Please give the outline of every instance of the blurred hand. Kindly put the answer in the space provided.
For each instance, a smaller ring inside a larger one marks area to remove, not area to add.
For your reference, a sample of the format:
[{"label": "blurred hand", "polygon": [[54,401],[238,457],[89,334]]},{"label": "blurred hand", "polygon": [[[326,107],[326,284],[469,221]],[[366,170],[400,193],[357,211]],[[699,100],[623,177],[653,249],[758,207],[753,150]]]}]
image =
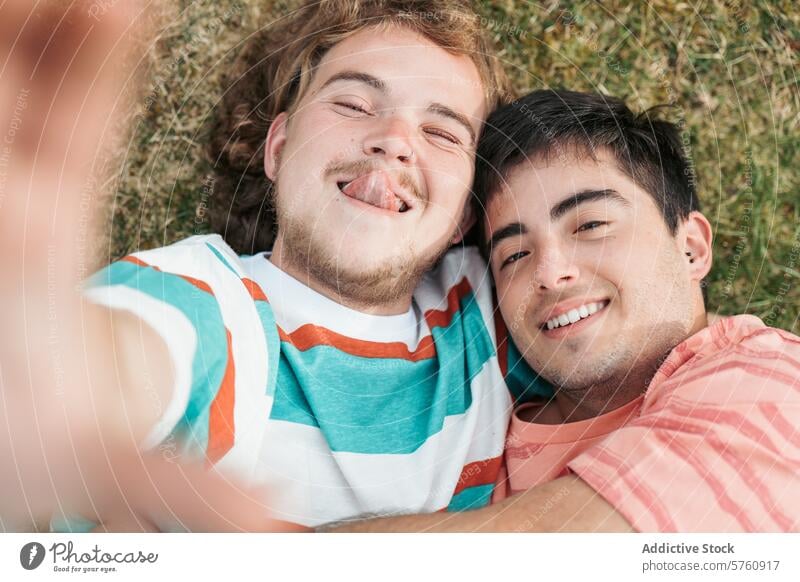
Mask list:
[{"label": "blurred hand", "polygon": [[51,514],[63,510],[138,531],[166,521],[194,531],[270,530],[279,526],[266,517],[263,492],[249,491],[200,466],[177,465],[157,455],[143,456],[136,449],[150,419],[128,406],[131,389],[114,364],[118,354],[108,313],[82,303],[77,288],[89,259],[84,255],[90,220],[85,190],[114,115],[120,87],[114,85],[126,63],[131,63],[129,39],[140,17],[138,4],[130,0],[90,4],[86,2],[7,0],[0,4],[0,273],[0,311],[3,328],[0,343],[0,501],[0,530],[13,531],[47,527]]}]

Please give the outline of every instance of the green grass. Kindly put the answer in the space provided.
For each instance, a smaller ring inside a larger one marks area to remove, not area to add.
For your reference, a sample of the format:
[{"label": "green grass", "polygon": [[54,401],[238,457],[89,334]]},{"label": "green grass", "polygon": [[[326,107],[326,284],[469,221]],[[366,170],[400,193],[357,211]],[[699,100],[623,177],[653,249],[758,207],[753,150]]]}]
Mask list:
[{"label": "green grass", "polygon": [[[548,86],[600,91],[625,98],[637,110],[663,103],[674,103],[673,120],[682,123],[694,163],[703,208],[715,228],[715,266],[709,278],[709,310],[725,314],[752,313],[777,326],[800,334],[800,95],[797,70],[800,59],[800,11],[793,0],[676,2],[672,0],[608,2],[504,1],[483,2],[484,23],[492,30],[516,87],[521,91]],[[233,2],[226,0],[174,1],[156,17],[159,34],[142,65],[144,83],[134,88],[133,129],[130,140],[117,146],[107,165],[114,177],[102,186],[103,236],[96,255],[100,263],[139,249],[163,245],[193,234],[209,232],[204,210],[213,195],[203,182],[210,171],[203,161],[204,122],[221,91],[219,81],[246,32],[269,22],[296,2]]]}]

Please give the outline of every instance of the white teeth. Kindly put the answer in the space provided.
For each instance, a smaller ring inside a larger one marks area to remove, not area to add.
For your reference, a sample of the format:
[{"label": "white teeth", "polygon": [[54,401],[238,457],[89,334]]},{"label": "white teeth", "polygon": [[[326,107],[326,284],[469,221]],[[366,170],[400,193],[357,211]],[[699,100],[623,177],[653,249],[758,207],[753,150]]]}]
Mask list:
[{"label": "white teeth", "polygon": [[551,319],[546,322],[547,329],[550,330],[577,322],[578,321],[594,314],[605,307],[608,303],[604,301],[586,304]]}]

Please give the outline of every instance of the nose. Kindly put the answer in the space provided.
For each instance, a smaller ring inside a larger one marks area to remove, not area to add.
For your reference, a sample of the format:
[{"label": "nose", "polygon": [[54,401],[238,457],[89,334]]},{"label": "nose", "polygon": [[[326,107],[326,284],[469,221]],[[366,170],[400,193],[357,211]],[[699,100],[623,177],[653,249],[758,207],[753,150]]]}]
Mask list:
[{"label": "nose", "polygon": [[544,291],[562,290],[577,281],[579,271],[574,259],[574,252],[567,253],[561,246],[554,244],[545,247],[538,253],[539,259],[535,264],[535,270],[533,276],[534,282],[539,290]]},{"label": "nose", "polygon": [[369,156],[383,156],[389,161],[397,160],[404,164],[412,162],[414,158],[414,151],[412,143],[412,135],[408,123],[397,116],[377,120],[376,125],[364,140],[363,147],[364,153]]}]

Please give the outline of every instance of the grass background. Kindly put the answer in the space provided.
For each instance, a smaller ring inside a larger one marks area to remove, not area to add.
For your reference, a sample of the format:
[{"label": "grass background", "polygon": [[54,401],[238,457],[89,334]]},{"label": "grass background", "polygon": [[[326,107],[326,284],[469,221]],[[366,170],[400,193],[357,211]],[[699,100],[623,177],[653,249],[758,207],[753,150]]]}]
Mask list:
[{"label": "grass background", "polygon": [[[800,10],[795,0],[621,1],[532,1],[480,2],[482,22],[495,36],[502,58],[519,91],[547,87],[600,91],[625,98],[635,110],[670,102],[672,120],[682,124],[684,143],[693,159],[701,202],[715,229],[715,266],[709,278],[709,311],[726,314],[751,313],[774,325],[800,334],[800,84]],[[248,31],[268,24],[298,3],[293,1],[165,0],[152,16],[156,37],[147,39],[148,49],[136,82],[120,80],[130,99],[125,120],[133,129],[114,145],[104,173],[109,177],[91,192],[101,211],[101,236],[93,253],[99,264],[136,250],[168,244],[189,235],[209,232],[206,210],[214,196],[203,154],[205,122],[221,92],[219,80]]]}]

